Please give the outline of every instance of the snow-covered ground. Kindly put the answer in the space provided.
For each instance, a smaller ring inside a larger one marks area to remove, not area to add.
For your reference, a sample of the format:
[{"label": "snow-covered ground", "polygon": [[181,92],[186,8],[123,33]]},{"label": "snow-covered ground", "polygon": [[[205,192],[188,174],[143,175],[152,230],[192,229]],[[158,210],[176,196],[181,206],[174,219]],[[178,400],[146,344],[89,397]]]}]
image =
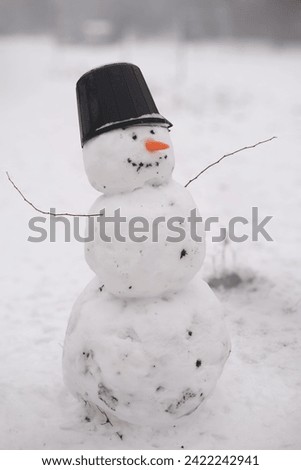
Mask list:
[{"label": "snow-covered ground", "polygon": [[[301,158],[300,154],[301,142],[301,50],[297,48],[277,48],[266,45],[207,44],[184,47],[174,42],[137,44],[133,42],[96,48],[61,48],[47,39],[18,38],[0,40],[1,72],[0,76],[1,172],[1,321],[0,446],[4,449],[111,449],[115,448],[198,449],[300,449],[301,387],[300,362],[301,262]],[[174,123],[172,134],[176,156],[175,178],[183,184],[209,163],[225,153],[275,135],[277,140],[231,158],[210,170],[189,187],[204,217],[219,216],[224,224],[234,215],[250,218],[251,206],[258,206],[260,218],[270,214],[274,217],[268,227],[274,242],[267,241],[221,244],[209,244],[203,275],[205,279],[219,278],[228,272],[236,273],[242,281],[234,288],[215,291],[225,305],[233,343],[232,354],[214,393],[199,411],[175,427],[154,433],[149,428],[139,428],[118,423],[113,426],[85,420],[85,413],[67,391],[62,381],[61,362],[63,340],[72,304],[93,275],[84,261],[82,243],[63,241],[63,222],[57,222],[57,242],[29,243],[28,220],[38,214],[25,204],[6,179],[6,169],[24,193],[42,209],[54,207],[59,211],[86,212],[97,196],[85,177],[80,148],[74,87],[79,76],[90,68],[114,61],[132,61],[142,68],[161,113]]]}]

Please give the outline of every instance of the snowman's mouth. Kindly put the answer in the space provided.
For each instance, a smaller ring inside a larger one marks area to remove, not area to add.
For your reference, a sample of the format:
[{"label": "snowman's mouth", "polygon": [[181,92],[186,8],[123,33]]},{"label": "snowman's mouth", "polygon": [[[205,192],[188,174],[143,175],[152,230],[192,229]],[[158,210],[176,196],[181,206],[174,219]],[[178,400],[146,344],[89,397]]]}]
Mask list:
[{"label": "snowman's mouth", "polygon": [[159,167],[161,162],[161,160],[166,160],[168,157],[167,153],[166,155],[162,156],[159,157],[159,161],[156,161],[152,163],[135,162],[130,158],[127,159],[127,162],[133,166],[134,167],[135,167],[137,172],[140,172],[140,170],[145,168],[146,169],[154,167]]}]

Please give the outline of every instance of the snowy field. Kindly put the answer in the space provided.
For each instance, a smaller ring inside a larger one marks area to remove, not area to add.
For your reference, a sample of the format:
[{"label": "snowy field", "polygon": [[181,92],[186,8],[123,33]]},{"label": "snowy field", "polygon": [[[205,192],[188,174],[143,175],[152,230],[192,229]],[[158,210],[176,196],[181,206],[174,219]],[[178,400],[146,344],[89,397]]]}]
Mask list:
[{"label": "snowy field", "polygon": [[[171,42],[136,44],[132,42],[98,48],[61,48],[47,39],[18,38],[0,40],[1,206],[1,356],[0,399],[1,413],[0,446],[4,449],[180,449],[301,449],[301,387],[300,364],[301,262],[301,133],[301,50],[296,47],[278,48],[266,45],[208,44],[185,47]],[[220,279],[229,273],[235,273],[239,282],[230,289],[220,288],[215,292],[224,304],[232,340],[232,353],[214,393],[197,413],[172,428],[158,431],[116,423],[112,426],[85,420],[85,412],[66,390],[62,380],[61,363],[63,340],[72,304],[93,275],[84,261],[83,245],[77,242],[63,243],[63,223],[57,227],[57,242],[29,243],[28,219],[37,215],[11,187],[5,176],[6,169],[24,193],[36,204],[46,210],[53,206],[59,211],[86,212],[98,195],[88,183],[81,158],[74,86],[79,76],[90,68],[115,61],[132,61],[141,67],[161,113],[174,123],[172,134],[176,156],[175,179],[184,184],[206,165],[225,153],[276,135],[279,139],[225,160],[189,186],[203,216],[219,216],[223,224],[236,215],[250,218],[252,205],[259,207],[259,217],[274,216],[268,227],[274,242],[264,241],[226,244],[208,243],[207,258],[202,272],[205,280]]]}]

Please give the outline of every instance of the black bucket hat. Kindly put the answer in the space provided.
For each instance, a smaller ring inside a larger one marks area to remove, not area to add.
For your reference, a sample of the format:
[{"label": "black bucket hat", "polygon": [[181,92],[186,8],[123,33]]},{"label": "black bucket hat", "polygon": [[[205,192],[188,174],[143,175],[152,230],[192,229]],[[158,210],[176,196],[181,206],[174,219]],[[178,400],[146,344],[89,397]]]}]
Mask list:
[{"label": "black bucket hat", "polygon": [[76,87],[79,120],[80,126],[81,141],[82,147],[89,140],[100,134],[114,129],[127,127],[138,124],[156,124],[168,127],[173,126],[170,122],[161,115],[160,115],[152,96],[139,67],[129,63],[114,63],[94,69],[84,74],[78,81]]}]

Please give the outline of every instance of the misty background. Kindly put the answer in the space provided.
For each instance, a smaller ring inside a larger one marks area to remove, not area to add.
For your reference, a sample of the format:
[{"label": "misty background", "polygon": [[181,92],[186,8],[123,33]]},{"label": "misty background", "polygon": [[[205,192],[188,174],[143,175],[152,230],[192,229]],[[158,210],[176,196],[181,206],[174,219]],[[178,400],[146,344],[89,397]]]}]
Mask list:
[{"label": "misty background", "polygon": [[14,0],[0,0],[0,35],[19,34],[50,34],[60,42],[99,44],[121,40],[130,34],[142,38],[151,38],[175,35],[184,41],[218,38],[245,39],[263,39],[279,43],[301,40],[301,5],[300,0],[156,0],[149,1],[127,0]]}]

